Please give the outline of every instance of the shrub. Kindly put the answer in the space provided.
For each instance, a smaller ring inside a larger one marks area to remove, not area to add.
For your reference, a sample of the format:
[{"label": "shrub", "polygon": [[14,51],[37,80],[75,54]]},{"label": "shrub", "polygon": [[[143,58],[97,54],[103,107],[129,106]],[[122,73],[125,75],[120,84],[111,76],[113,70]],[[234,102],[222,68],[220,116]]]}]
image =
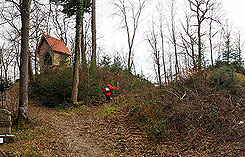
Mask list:
[{"label": "shrub", "polygon": [[217,68],[226,67],[230,67],[234,69],[234,71],[242,74],[245,74],[245,68],[243,67],[241,62],[235,61],[231,63],[229,63],[222,61],[216,61],[215,65],[214,66],[210,66],[209,69],[213,69],[212,70]]},{"label": "shrub", "polygon": [[[52,107],[58,107],[56,106],[64,107],[68,105],[69,105],[71,97],[73,77],[72,73],[72,69],[59,69],[48,71],[42,74],[37,76],[36,78],[31,84],[30,96],[37,99],[41,105]],[[78,96],[78,101],[80,101],[85,105],[97,105],[101,103],[102,97],[102,93],[103,89],[99,86],[99,79],[96,73],[86,76],[81,70]]]},{"label": "shrub", "polygon": [[[137,93],[141,89],[147,86],[151,86],[151,83],[145,79],[137,77],[133,75],[130,75],[123,70],[118,67],[116,71],[113,67],[105,66],[101,68],[89,69],[80,69],[80,76],[78,96],[78,100],[84,105],[97,105],[101,104],[105,101],[104,90],[105,85],[109,82],[112,86],[116,86],[117,74],[120,74],[120,95],[132,95],[132,93]],[[64,105],[69,105],[71,97],[72,85],[73,80],[72,69],[68,68],[69,69],[51,69],[35,77],[34,81],[30,84],[30,96],[35,99],[41,104],[47,106],[54,107],[59,106],[64,107]]]},{"label": "shrub", "polygon": [[185,79],[174,82],[161,88],[155,88],[153,91],[149,90],[145,91],[139,95],[135,102],[137,106],[134,105],[129,113],[130,117],[135,124],[148,135],[149,139],[155,142],[164,142],[169,140],[173,140],[185,137],[185,140],[190,140],[189,142],[195,142],[208,133],[217,136],[229,129],[234,121],[234,119],[242,115],[242,104],[244,104],[244,92],[240,90],[235,76],[234,75],[235,67],[228,65],[230,66],[223,66],[210,70],[206,70],[206,69],[199,73],[195,73]]},{"label": "shrub", "polygon": [[245,69],[241,64],[237,62],[234,62],[230,65],[236,70],[234,71],[245,75]]},{"label": "shrub", "polygon": [[236,87],[236,78],[234,76],[235,69],[231,66],[225,66],[220,68],[216,70],[214,70],[211,74],[209,83],[212,85],[217,86],[218,86],[226,88],[235,89]]},{"label": "shrub", "polygon": [[100,88],[99,83],[99,78],[97,74],[95,73],[94,73],[89,76],[86,77],[82,76],[80,78],[79,92],[78,97],[79,101],[82,101],[83,104],[88,105],[99,105],[101,103],[103,96],[103,89]]},{"label": "shrub", "polygon": [[65,105],[70,101],[72,88],[72,73],[71,69],[66,69],[60,70],[62,69],[55,69],[57,70],[48,71],[42,74],[38,75],[30,85],[30,95],[31,97],[36,99],[40,104],[45,106],[54,107],[58,106]]},{"label": "shrub", "polygon": [[158,123],[149,130],[148,137],[151,139],[156,139],[163,140],[164,137],[170,129],[170,122],[168,118],[167,118],[163,120]]}]

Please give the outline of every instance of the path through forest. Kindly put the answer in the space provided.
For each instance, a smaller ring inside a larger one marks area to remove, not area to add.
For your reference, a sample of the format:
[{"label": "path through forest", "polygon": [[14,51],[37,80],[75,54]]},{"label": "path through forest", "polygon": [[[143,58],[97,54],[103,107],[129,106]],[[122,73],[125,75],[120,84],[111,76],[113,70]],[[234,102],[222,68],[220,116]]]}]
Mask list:
[{"label": "path through forest", "polygon": [[88,131],[90,126],[94,123],[92,119],[83,119],[85,118],[71,112],[60,111],[43,108],[37,107],[32,107],[32,111],[33,110],[37,111],[35,117],[37,117],[37,119],[41,119],[45,120],[43,122],[47,121],[48,119],[49,123],[51,123],[55,133],[61,138],[61,142],[62,140],[68,148],[64,148],[67,150],[66,155],[70,156],[93,157],[97,157],[108,156],[101,148],[98,142],[96,142],[92,136]]}]

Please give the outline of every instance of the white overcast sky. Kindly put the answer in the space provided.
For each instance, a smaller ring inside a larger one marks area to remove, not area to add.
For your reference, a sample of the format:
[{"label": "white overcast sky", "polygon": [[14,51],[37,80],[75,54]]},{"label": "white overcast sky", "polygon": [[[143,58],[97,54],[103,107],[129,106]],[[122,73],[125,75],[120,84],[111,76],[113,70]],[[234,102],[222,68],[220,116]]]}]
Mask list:
[{"label": "white overcast sky", "polygon": [[[119,51],[123,49],[127,53],[127,45],[126,35],[124,31],[117,30],[118,25],[118,21],[114,18],[111,17],[114,11],[114,8],[107,4],[112,2],[112,0],[97,0],[97,20],[98,18],[97,25],[98,35],[103,38],[99,41],[103,46],[107,52],[105,52],[110,54],[116,51],[115,50]],[[238,28],[241,32],[243,37],[245,37],[245,10],[244,8],[245,4],[245,0],[220,0],[223,1],[223,8],[225,15],[232,23],[232,28]],[[142,68],[145,75],[148,76],[155,74],[151,72],[153,69],[152,64],[148,63],[151,61],[149,53],[143,53],[148,51],[149,47],[144,40],[143,32],[140,32],[137,36],[137,40],[135,44],[135,61],[137,73],[140,73]],[[140,26],[141,31],[148,31],[147,24],[143,22],[145,26]],[[144,16],[151,16],[151,13],[144,13]],[[158,2],[156,0],[151,0],[150,3]],[[179,2],[183,2],[188,0],[176,0]],[[178,9],[182,10],[181,6],[178,6]]]},{"label": "white overcast sky", "polygon": [[245,4],[245,0],[224,0],[223,6],[225,10],[227,13],[228,18],[235,23],[233,23],[233,25],[239,27],[243,32],[244,34],[245,32],[245,10],[244,8]]},{"label": "white overcast sky", "polygon": [[[102,46],[104,54],[111,54],[115,53],[115,50],[120,51],[127,52],[127,43],[125,31],[117,29],[120,21],[116,18],[112,18],[112,15],[115,11],[112,5],[112,0],[97,0],[97,37],[99,37],[98,46]],[[139,35],[138,33],[136,37],[137,39],[135,43],[135,55],[134,59],[136,65],[137,73],[140,73],[142,69],[147,77],[152,74],[153,67],[150,63],[151,60],[148,52],[149,48],[148,44],[144,40],[144,31],[147,31],[147,21],[140,26]],[[245,10],[244,8],[245,4],[245,0],[223,0],[223,8],[226,13],[226,17],[232,21],[233,28],[236,27],[240,29],[244,38],[245,36]],[[148,5],[142,17],[151,16],[151,12],[149,11]],[[154,3],[159,0],[150,0],[149,3]],[[183,2],[188,0],[178,0],[176,1]],[[0,40],[0,45],[4,42]],[[178,6],[178,9],[181,9],[181,6]],[[0,0],[0,4],[3,0]],[[163,2],[166,0],[162,0]],[[1,30],[1,25],[0,28]]]}]

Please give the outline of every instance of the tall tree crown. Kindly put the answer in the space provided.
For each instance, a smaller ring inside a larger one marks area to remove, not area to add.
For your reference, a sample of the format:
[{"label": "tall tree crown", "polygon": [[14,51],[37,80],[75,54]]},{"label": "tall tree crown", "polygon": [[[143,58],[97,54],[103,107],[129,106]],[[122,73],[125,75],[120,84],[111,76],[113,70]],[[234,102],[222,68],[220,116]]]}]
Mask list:
[{"label": "tall tree crown", "polygon": [[62,6],[63,6],[63,12],[69,17],[70,17],[76,14],[76,10],[79,5],[81,6],[82,5],[81,9],[82,7],[84,10],[84,12],[91,12],[91,8],[92,4],[91,0],[58,0],[60,1]]}]

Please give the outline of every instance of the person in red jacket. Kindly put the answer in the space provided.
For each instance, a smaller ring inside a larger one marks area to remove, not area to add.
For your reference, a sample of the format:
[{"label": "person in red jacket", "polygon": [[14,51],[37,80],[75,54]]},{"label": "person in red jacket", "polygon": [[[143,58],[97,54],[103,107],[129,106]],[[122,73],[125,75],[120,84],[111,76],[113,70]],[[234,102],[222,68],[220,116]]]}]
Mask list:
[{"label": "person in red jacket", "polygon": [[110,102],[110,96],[113,94],[111,93],[113,89],[118,89],[118,87],[113,87],[108,83],[104,89],[104,91],[106,98],[106,100],[109,104]]}]

